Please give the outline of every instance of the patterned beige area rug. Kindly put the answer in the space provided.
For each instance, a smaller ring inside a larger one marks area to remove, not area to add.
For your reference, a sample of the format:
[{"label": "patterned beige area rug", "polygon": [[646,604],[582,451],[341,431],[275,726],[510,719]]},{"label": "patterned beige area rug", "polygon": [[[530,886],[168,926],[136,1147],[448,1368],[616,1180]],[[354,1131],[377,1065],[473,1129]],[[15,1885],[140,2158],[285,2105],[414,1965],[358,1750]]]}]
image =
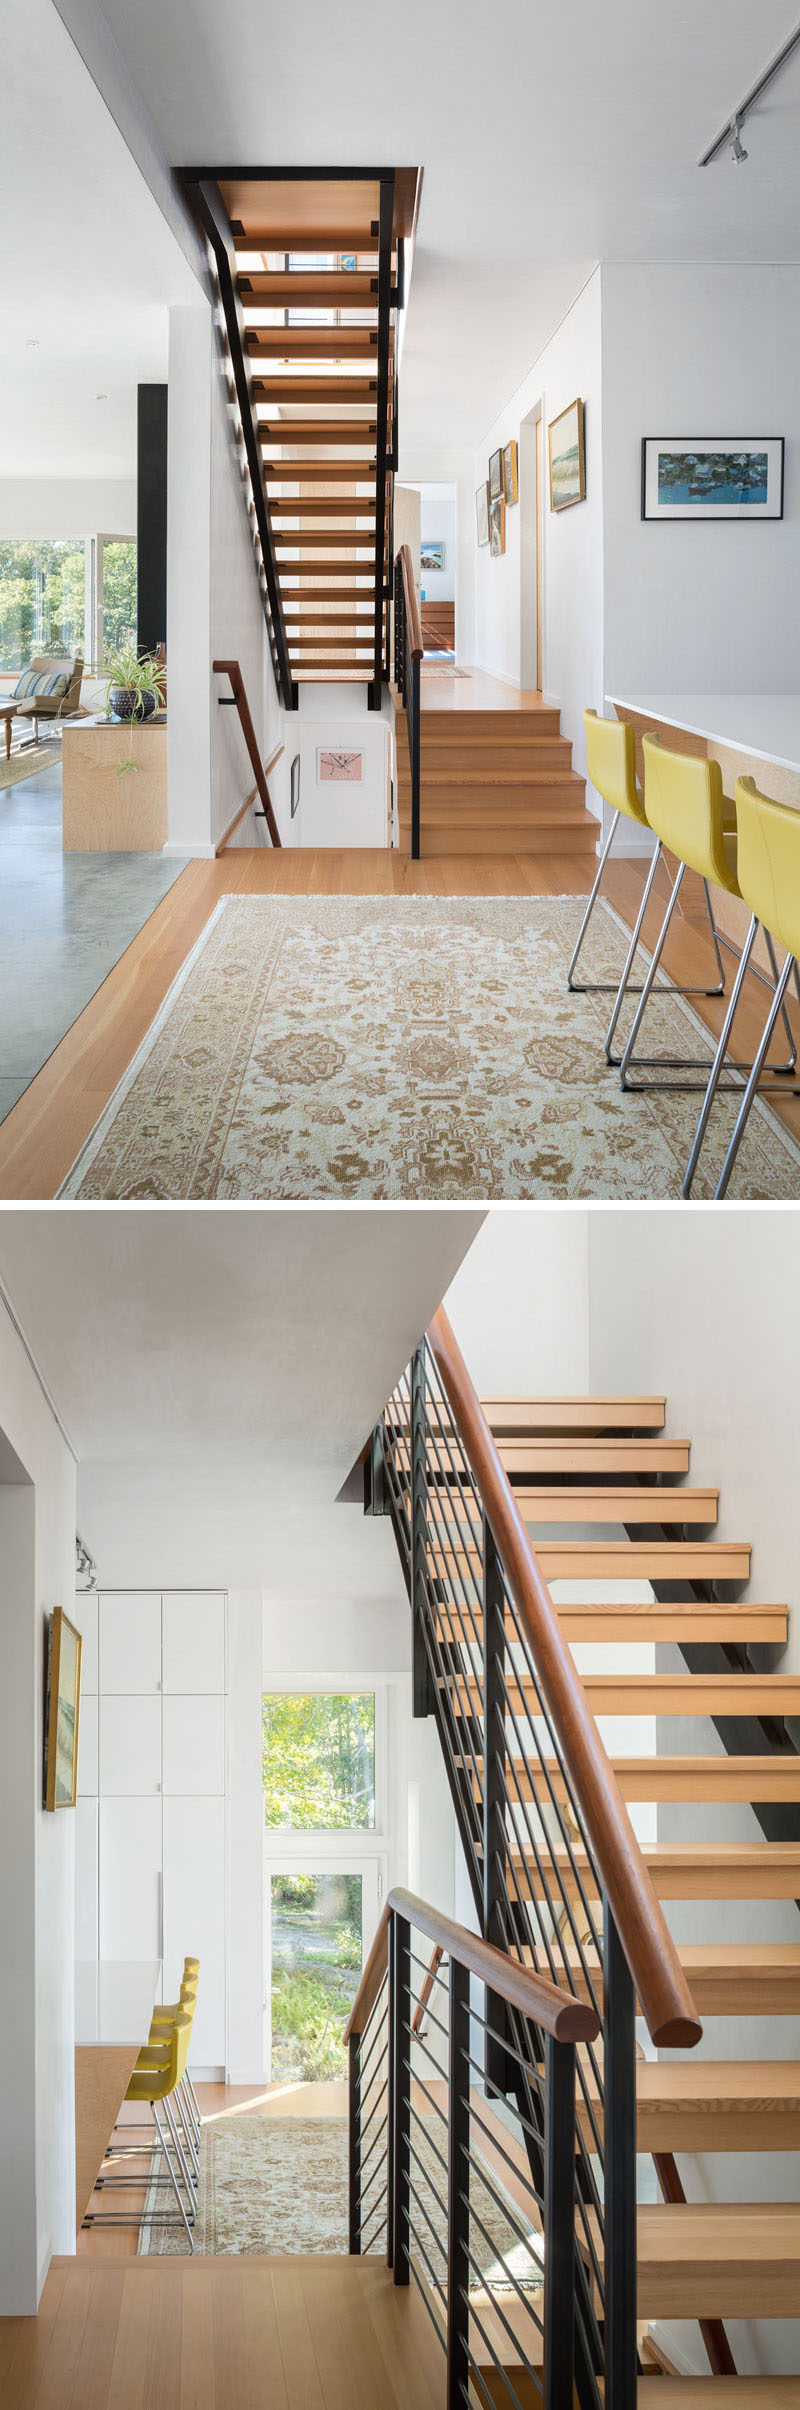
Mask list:
[{"label": "patterned beige area rug", "polygon": [[[205,2255],[304,2255],[348,2252],[348,2132],[345,2118],[268,2118],[236,2115],[213,2120],[202,2129],[200,2193],[194,2250]],[[480,2272],[480,2285],[505,2293],[514,2290],[514,2279],[526,2293],[536,2294],[542,2283],[541,2242],[537,2232],[521,2240],[524,2214],[509,2202],[506,2216],[502,2180],[491,2169],[491,2192],[481,2178],[479,2154],[471,2188],[473,2210],[472,2247]],[[412,2179],[424,2209],[412,2211],[438,2282],[446,2280],[446,2220],[437,2195],[446,2200],[446,2127],[433,2118],[412,2121]],[[184,2255],[187,2243],[182,2227],[144,2224],[138,2248],[143,2255]],[[364,2240],[385,2251],[385,2233],[377,2227],[377,2211],[365,2221]],[[171,2202],[164,2184],[151,2187],[147,2206],[163,2214]],[[152,2177],[163,2167],[154,2153]]]},{"label": "patterned beige area rug", "polygon": [[[623,1094],[602,1053],[610,998],[567,993],[566,968],[584,909],[581,898],[341,897],[228,898],[219,904],[60,1193],[88,1199],[666,1199],[678,1196],[699,1110],[698,1096]],[[784,1199],[800,1196],[800,1151],[766,1104],[753,1112],[729,1194]],[[652,1003],[646,1025],[646,1052],[709,1059],[709,1037],[691,1008],[671,990]],[[611,978],[620,969],[628,934],[608,906],[596,910],[582,961],[586,977]],[[695,1194],[712,1194],[735,1114],[730,1096],[716,1105]]]}]

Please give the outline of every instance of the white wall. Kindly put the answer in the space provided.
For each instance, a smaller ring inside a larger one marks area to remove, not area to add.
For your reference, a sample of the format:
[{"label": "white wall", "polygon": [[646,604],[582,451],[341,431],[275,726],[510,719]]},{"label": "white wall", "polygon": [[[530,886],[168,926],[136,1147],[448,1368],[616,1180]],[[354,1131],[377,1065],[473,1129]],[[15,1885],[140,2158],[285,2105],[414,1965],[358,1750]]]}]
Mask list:
[{"label": "white wall", "polygon": [[[585,772],[585,747],[582,714],[588,704],[603,709],[603,511],[601,275],[597,269],[525,379],[485,437],[474,460],[474,486],[488,477],[490,454],[513,438],[519,440],[521,422],[541,403],[544,424],[543,477],[546,498],[543,519],[543,690],[546,701],[560,707],[562,732],[572,741],[574,768]],[[519,504],[505,510],[506,553],[494,560],[488,547],[477,547],[474,506],[470,541],[476,581],[476,662],[492,673],[520,685],[522,664],[522,532],[524,497],[521,475]],[[579,395],[585,405],[586,499],[556,515],[549,508],[546,425]],[[535,560],[531,549],[529,575],[535,579]]]},{"label": "white wall", "polygon": [[[800,267],[746,266],[604,267],[602,271],[606,666],[606,692],[795,692],[798,674],[797,621],[800,601]],[[785,520],[747,526],[738,522],[647,524],[640,517],[641,438],[676,435],[786,436]]]},{"label": "white wall", "polygon": [[[306,847],[383,847],[387,844],[389,756],[393,713],[385,699],[380,712],[369,712],[366,688],[345,684],[303,684],[298,712],[283,716],[287,771],[296,752],[300,754],[300,803],[283,841]],[[363,777],[360,783],[319,782],[317,755],[321,748],[360,751],[363,757]]]},{"label": "white wall", "polygon": [[401,403],[400,428],[400,466],[398,474],[403,484],[420,487],[454,487],[456,502],[456,570],[455,603],[456,644],[459,663],[468,666],[480,658],[476,650],[475,605],[475,477],[472,451],[462,447],[432,443],[428,446],[404,444]]},{"label": "white wall", "polygon": [[456,593],[456,545],[457,499],[455,490],[446,485],[426,485],[421,490],[421,542],[441,541],[445,544],[444,566],[441,571],[426,568],[422,574],[422,587],[425,598],[432,603],[441,600],[454,601]]},{"label": "white wall", "polygon": [[[720,1486],[719,1538],[750,1539],[753,1549],[750,1596],[791,1602],[800,1545],[800,1502],[796,1474],[796,1371],[800,1325],[796,1276],[796,1216],[786,1208],[709,1214],[701,1208],[615,1212],[595,1207],[589,1218],[589,1360],[591,1387],[667,1394],[667,1430],[692,1440],[691,1479]],[[680,2169],[689,2197],[702,2200],[796,2199],[800,2167],[795,2154],[758,2154],[680,2158]],[[797,1911],[792,1902],[667,1904],[670,1927],[681,1940],[800,1939]],[[724,2057],[794,2057],[797,2030],[789,2019],[710,2019],[700,2053]],[[744,2373],[790,2371],[796,2365],[789,2331],[778,2322],[746,2325],[727,2322],[737,2367]],[[710,1721],[662,1719],[658,1729],[659,1752],[721,1754],[722,1745]],[[760,1841],[764,1836],[750,1807],[704,1807],[703,1830],[718,1840]],[[697,1838],[697,1808],[690,1804],[658,1809],[658,1837],[679,1841]],[[665,2331],[690,2366],[705,2367],[695,2327]],[[782,1669],[800,1671],[800,1621],[792,1614]],[[657,1650],[659,1671],[686,1670],[679,1650]],[[768,1669],[777,1652],[754,1650]]]},{"label": "white wall", "polygon": [[[217,700],[229,690],[227,681],[213,676],[214,658],[239,659],[262,760],[282,741],[283,714],[275,691],[233,422],[210,309],[204,306],[170,311],[168,466],[168,721],[167,733],[168,852],[211,856],[254,787],[253,774],[236,712]],[[255,824],[251,842],[260,842],[264,826]],[[279,776],[275,800],[283,794]]]},{"label": "white wall", "polygon": [[588,1228],[591,1215],[580,1205],[539,1214],[523,1206],[492,1206],[443,1302],[477,1391],[484,1396],[586,1393],[588,1386]]},{"label": "white wall", "polygon": [[41,537],[80,537],[90,533],[137,536],[137,486],[135,477],[110,479],[0,478],[0,538],[7,540]]},{"label": "white wall", "polygon": [[74,1814],[67,1810],[48,1815],[42,1808],[45,1649],[48,1617],[57,1603],[74,1615],[75,1463],[5,1307],[0,1304],[0,1425],[6,1462],[0,1461],[0,1706],[0,2017],[4,2064],[0,2129],[0,2314],[33,2314],[52,2254],[75,2249],[74,2106]]}]

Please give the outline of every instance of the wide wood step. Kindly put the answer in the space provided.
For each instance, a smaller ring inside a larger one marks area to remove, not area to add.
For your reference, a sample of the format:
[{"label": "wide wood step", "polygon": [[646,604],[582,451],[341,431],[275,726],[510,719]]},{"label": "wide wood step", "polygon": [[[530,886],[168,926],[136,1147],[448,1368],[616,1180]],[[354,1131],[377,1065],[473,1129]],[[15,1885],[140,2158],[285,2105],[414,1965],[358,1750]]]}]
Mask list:
[{"label": "wide wood step", "polygon": [[800,2378],[794,2376],[738,2375],[732,2376],[677,2377],[660,2375],[654,2390],[652,2376],[641,2376],[638,2387],[638,2410],[800,2410]]},{"label": "wide wood step", "polygon": [[[375,461],[368,458],[339,461],[268,457],[264,463],[264,477],[272,499],[271,489],[274,485],[304,481],[311,481],[324,485],[339,483],[350,485],[372,478],[374,487]],[[343,496],[340,502],[331,502],[331,508],[343,508],[348,496]],[[306,506],[315,498],[303,496]],[[356,499],[360,505],[361,497],[357,495]],[[322,496],[316,506],[320,507]]]},{"label": "wide wood step", "polygon": [[236,255],[258,251],[299,257],[305,254],[338,256],[342,254],[355,254],[360,258],[378,256],[378,220],[342,228],[268,228],[254,219],[247,229],[234,227]]},{"label": "wide wood step", "polygon": [[[621,1642],[733,1642],[738,1645],[751,1642],[786,1643],[788,1632],[788,1608],[784,1605],[753,1602],[699,1602],[691,1599],[666,1603],[654,1601],[601,1603],[593,1601],[570,1603],[554,1600],[560,1623],[570,1643],[615,1644]],[[440,1603],[437,1612],[437,1624],[446,1637],[457,1640],[463,1636],[463,1611]],[[511,1644],[517,1637],[517,1625],[510,1610],[506,1617],[506,1635]]]},{"label": "wide wood step", "polygon": [[[674,1756],[660,1755],[627,1757],[614,1755],[611,1761],[623,1798],[632,1803],[699,1801],[760,1803],[800,1801],[800,1757],[793,1749],[774,1754],[769,1752],[755,1756]],[[546,1799],[544,1781],[533,1782],[526,1767],[517,1763],[510,1784],[513,1796]],[[563,1798],[565,1787],[556,1760],[548,1761],[554,1791]]]},{"label": "wide wood step", "polygon": [[666,1402],[665,1397],[599,1395],[595,1397],[564,1396],[560,1397],[519,1398],[494,1396],[481,1398],[484,1413],[495,1436],[504,1438],[555,1435],[564,1432],[601,1433],[659,1431],[664,1427]]},{"label": "wide wood step", "polygon": [[[703,2019],[719,2016],[731,2017],[796,2016],[800,2013],[800,1945],[765,1941],[760,1943],[680,1944],[678,1952],[698,2015]],[[567,1953],[573,1987],[580,1998],[589,1996],[589,1984],[576,1952],[570,1948]],[[597,1998],[602,1990],[602,1976],[589,1950],[586,1955]]]},{"label": "wide wood step", "polygon": [[512,1482],[513,1493],[527,1524],[534,1526],[549,1522],[610,1523],[644,1525],[679,1524],[709,1526],[717,1522],[719,1490],[626,1485],[613,1482],[605,1486],[583,1484],[533,1487]]},{"label": "wide wood step", "polygon": [[636,1474],[685,1475],[689,1469],[690,1441],[681,1439],[581,1439],[566,1437],[534,1440],[498,1440],[498,1452],[506,1471],[517,1483],[538,1481],[543,1477],[608,1475],[618,1477]]},{"label": "wide wood step", "polygon": [[[485,823],[456,826],[427,826],[423,802],[421,833],[421,854],[424,859],[463,857],[488,859],[544,854],[577,855],[594,864],[599,824],[591,813],[572,802],[558,807],[543,805],[520,820],[495,815],[490,825]],[[400,853],[410,854],[410,821],[400,818]]]},{"label": "wide wood step", "polygon": [[362,403],[375,407],[377,399],[377,377],[373,374],[349,375],[345,377],[315,376],[311,373],[301,377],[282,375],[276,370],[259,375],[256,369],[253,380],[254,399],[264,401],[273,409],[279,403],[299,403],[304,407],[315,405]]},{"label": "wide wood step", "polygon": [[[577,1540],[539,1541],[535,1552],[539,1568],[546,1581],[659,1581],[672,1579],[746,1582],[750,1575],[750,1543],[728,1541],[666,1540]],[[455,1561],[476,1564],[478,1551],[462,1542],[458,1526],[452,1524],[453,1538],[448,1544],[448,1555]],[[442,1551],[432,1526],[430,1552],[438,1561]],[[441,1508],[437,1512],[439,1522],[445,1521]]]},{"label": "wide wood step", "polygon": [[[375,505],[368,495],[360,496],[347,491],[337,498],[269,493],[270,514],[282,533],[289,533],[281,522],[298,520],[305,521],[375,521]],[[350,541],[355,534],[358,541],[374,541],[373,530],[360,524],[357,530],[347,527]],[[321,543],[327,543],[331,532],[327,525],[321,526],[318,531]]]},{"label": "wide wood step", "polygon": [[[374,617],[374,575],[370,586],[366,581],[369,573],[365,570],[365,584],[309,586],[304,583],[298,586],[286,585],[283,594],[284,612],[287,618],[313,615],[312,606],[317,603],[336,606],[347,604],[354,606],[356,617],[362,617],[367,610]],[[334,563],[332,567],[333,575],[341,577],[347,564]],[[291,575],[305,574],[305,567],[298,566]]]},{"label": "wide wood step", "polygon": [[[433,733],[449,743],[454,721],[460,720],[464,741],[477,741],[483,736],[497,743],[498,722],[513,729],[516,742],[532,733],[552,737],[560,734],[560,713],[558,708],[539,704],[512,708],[507,712],[475,707],[457,713],[436,704],[437,681],[426,683],[423,678],[421,693],[422,724],[421,729],[423,746]],[[392,697],[398,717],[402,714],[402,700],[393,688]]]},{"label": "wide wood step", "polygon": [[629,1715],[725,1717],[756,1716],[771,1719],[800,1716],[800,1675],[724,1673],[706,1674],[583,1674],[583,1687],[595,1715]]},{"label": "wide wood step", "polygon": [[[296,528],[277,526],[274,530],[275,545],[281,552],[306,551],[316,556],[306,565],[315,574],[326,567],[325,555],[337,550],[353,553],[360,551],[374,554],[374,532],[368,525],[360,529],[320,528]],[[338,568],[338,564],[329,562],[332,572]]]},{"label": "wide wood step", "polygon": [[648,2318],[759,2318],[797,2317],[800,2300],[800,2206],[780,2204],[687,2204],[640,2207],[637,2220],[638,2314]]},{"label": "wide wood step", "polygon": [[[326,447],[363,447],[369,444],[369,439],[377,435],[377,422],[374,418],[348,421],[331,419],[306,421],[293,417],[272,416],[268,419],[260,418],[257,423],[259,437],[266,452],[279,445],[310,445]],[[320,464],[314,463],[313,470],[318,470]]]},{"label": "wide wood step", "polygon": [[357,653],[361,651],[374,653],[374,635],[368,630],[359,638],[343,635],[338,637],[334,634],[325,641],[318,635],[296,636],[289,630],[289,649],[292,654],[317,654],[322,646],[329,653]]},{"label": "wide wood step", "polygon": [[[800,2149],[800,2064],[795,2060],[719,2061],[688,2056],[679,2062],[639,2060],[636,2067],[637,2143],[638,2152],[716,2152],[784,2151]],[[578,2126],[589,2139],[592,2127],[585,2096],[587,2091],[602,2133],[603,2114],[598,2085],[589,2067],[584,2067],[577,2095]]]},{"label": "wide wood step", "polygon": [[251,267],[239,271],[239,287],[243,301],[257,300],[272,307],[331,309],[345,307],[376,312],[378,275],[369,271],[339,271],[335,269],[291,270],[259,269]]},{"label": "wide wood step", "polygon": [[[793,1899],[800,1897],[800,1845],[794,1842],[739,1844],[676,1844],[666,1842],[643,1845],[642,1855],[660,1899],[692,1900]],[[540,1880],[531,1854],[513,1848],[508,1852],[524,1895],[540,1897]],[[588,1897],[596,1896],[594,1877],[585,1853],[577,1846],[573,1853],[577,1872]],[[565,1888],[571,1897],[576,1895],[576,1879],[568,1853],[557,1848],[553,1853]]]}]

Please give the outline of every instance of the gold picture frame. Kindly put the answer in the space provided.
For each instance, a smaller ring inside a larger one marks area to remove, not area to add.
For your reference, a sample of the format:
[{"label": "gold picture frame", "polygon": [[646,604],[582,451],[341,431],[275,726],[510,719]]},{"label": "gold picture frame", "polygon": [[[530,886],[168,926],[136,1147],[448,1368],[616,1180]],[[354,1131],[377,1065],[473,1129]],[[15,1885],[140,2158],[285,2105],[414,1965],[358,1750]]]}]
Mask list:
[{"label": "gold picture frame", "polygon": [[489,489],[490,501],[504,495],[503,466],[503,456],[502,449],[498,448],[490,457],[489,466]]},{"label": "gold picture frame", "polygon": [[491,557],[501,557],[505,552],[505,500],[502,494],[491,497],[489,506],[490,520],[490,547]]},{"label": "gold picture frame", "polygon": [[82,1637],[60,1607],[56,1607],[52,1615],[49,1638],[48,1681],[45,1757],[44,1806],[48,1812],[76,1805]]},{"label": "gold picture frame", "polygon": [[512,440],[504,446],[503,455],[504,497],[507,508],[518,503],[518,446],[516,440]]},{"label": "gold picture frame", "polygon": [[577,398],[548,424],[548,442],[550,505],[552,511],[557,512],[586,498],[585,459],[584,406],[581,398]]},{"label": "gold picture frame", "polygon": [[484,480],[476,490],[476,516],[477,542],[479,547],[488,546],[489,542],[489,489],[488,480]]}]

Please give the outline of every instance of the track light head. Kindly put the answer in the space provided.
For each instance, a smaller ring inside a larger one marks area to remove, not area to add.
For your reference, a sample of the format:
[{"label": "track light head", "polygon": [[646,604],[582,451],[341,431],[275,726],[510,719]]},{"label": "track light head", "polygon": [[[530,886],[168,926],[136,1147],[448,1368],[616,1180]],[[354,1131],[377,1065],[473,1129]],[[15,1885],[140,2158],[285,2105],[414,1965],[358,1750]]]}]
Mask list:
[{"label": "track light head", "polygon": [[742,122],[741,116],[737,114],[731,122],[731,156],[735,163],[742,163],[748,159],[748,151],[742,144],[740,137],[740,129]]}]

